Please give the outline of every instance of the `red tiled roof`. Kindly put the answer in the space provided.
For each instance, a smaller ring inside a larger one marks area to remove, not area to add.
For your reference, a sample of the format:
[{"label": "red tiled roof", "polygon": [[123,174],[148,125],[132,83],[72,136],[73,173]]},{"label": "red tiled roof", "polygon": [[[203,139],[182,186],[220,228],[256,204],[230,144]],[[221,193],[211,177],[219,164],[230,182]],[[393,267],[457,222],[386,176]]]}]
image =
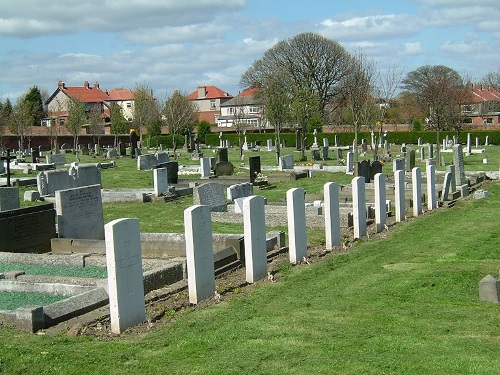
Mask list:
[{"label": "red tiled roof", "polygon": [[496,102],[500,101],[500,91],[493,87],[489,87],[478,84],[473,86],[472,93],[472,101],[475,103],[479,103],[488,101],[492,101]]},{"label": "red tiled roof", "polygon": [[258,89],[255,87],[251,87],[246,89],[237,95],[237,96],[241,97],[254,96],[256,92]]},{"label": "red tiled roof", "polygon": [[105,92],[98,88],[92,87],[66,87],[62,89],[66,94],[72,98],[76,99],[85,103],[98,103],[103,102],[109,100],[109,96]]},{"label": "red tiled roof", "polygon": [[[232,95],[220,89],[215,86],[201,86],[196,90],[188,95],[188,99],[192,100],[205,99],[229,98],[230,98],[234,97]],[[204,89],[205,93],[205,96],[203,96],[199,97],[198,95],[199,89]]]},{"label": "red tiled roof", "polygon": [[134,92],[135,91],[121,88],[113,88],[113,89],[109,91],[108,96],[109,94],[109,100],[114,101],[122,101],[133,100],[134,98]]}]

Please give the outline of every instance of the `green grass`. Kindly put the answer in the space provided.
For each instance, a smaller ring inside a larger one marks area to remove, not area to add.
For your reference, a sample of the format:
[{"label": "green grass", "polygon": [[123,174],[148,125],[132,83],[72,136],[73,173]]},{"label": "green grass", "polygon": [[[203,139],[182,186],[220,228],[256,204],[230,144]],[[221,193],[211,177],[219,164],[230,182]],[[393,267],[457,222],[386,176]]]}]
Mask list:
[{"label": "green grass", "polygon": [[251,294],[222,302],[202,309],[190,309],[176,314],[172,323],[157,323],[152,332],[136,335],[127,335],[109,340],[87,337],[53,337],[24,334],[7,327],[0,328],[0,372],[12,374],[119,374],[123,373],[230,374],[490,374],[499,373],[500,305],[478,301],[478,282],[487,274],[497,275],[500,264],[500,235],[497,217],[500,207],[500,184],[490,184],[488,199],[461,202],[451,209],[441,209],[414,220],[398,224],[387,239],[361,242],[345,254],[325,256],[322,262],[307,266],[281,266],[279,281],[275,283],[261,282]]},{"label": "green grass", "polygon": [[106,268],[104,267],[89,266],[85,267],[67,266],[54,266],[42,265],[20,264],[10,264],[0,263],[0,273],[16,270],[16,271],[20,270],[24,271],[28,275],[38,275],[57,276],[72,277],[95,278],[106,278],[107,276]]}]

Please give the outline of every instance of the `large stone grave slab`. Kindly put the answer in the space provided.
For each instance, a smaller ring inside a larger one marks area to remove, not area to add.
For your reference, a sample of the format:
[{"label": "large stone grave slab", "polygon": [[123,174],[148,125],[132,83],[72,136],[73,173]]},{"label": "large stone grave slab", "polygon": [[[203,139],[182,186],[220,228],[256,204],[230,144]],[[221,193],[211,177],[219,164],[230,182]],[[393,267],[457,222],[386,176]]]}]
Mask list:
[{"label": "large stone grave slab", "polygon": [[294,169],[294,159],[292,154],[289,155],[281,156],[279,160],[279,169],[282,170]]},{"label": "large stone grave slab", "polygon": [[83,187],[56,191],[56,208],[58,223],[58,232],[60,238],[93,239],[100,240],[104,240],[104,224],[101,193],[101,189],[100,185],[94,185]]},{"label": "large stone grave slab", "polygon": [[57,166],[62,166],[66,164],[66,155],[64,154],[48,154],[50,155],[46,155],[46,160],[47,164],[53,164]]},{"label": "large stone grave slab", "polygon": [[39,172],[37,176],[37,187],[38,191],[41,196],[55,196],[55,192],[58,190],[62,190],[97,184],[101,186],[101,174],[99,168],[93,165],[87,165],[85,166],[76,166],[72,167],[68,170],[48,170]]},{"label": "large stone grave slab", "polygon": [[51,251],[51,239],[56,237],[55,222],[55,212],[53,203],[42,205],[0,212],[0,251],[19,253],[43,253]]},{"label": "large stone grave slab", "polygon": [[211,211],[218,212],[227,212],[227,203],[226,199],[224,195],[224,187],[222,184],[214,183],[206,183],[193,188],[193,197],[194,205],[206,205],[210,207]]},{"label": "large stone grave slab", "polygon": [[0,212],[3,211],[11,210],[20,208],[19,187],[0,187]]}]

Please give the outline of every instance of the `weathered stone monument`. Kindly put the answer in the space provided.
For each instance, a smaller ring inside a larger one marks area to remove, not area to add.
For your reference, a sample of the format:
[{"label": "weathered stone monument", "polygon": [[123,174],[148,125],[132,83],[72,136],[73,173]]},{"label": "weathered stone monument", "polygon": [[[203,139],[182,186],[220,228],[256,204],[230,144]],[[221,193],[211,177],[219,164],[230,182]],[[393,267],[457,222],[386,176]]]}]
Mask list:
[{"label": "weathered stone monument", "polygon": [[456,144],[453,148],[453,163],[455,166],[455,175],[456,185],[457,189],[461,192],[461,196],[464,197],[468,195],[468,188],[467,181],[465,175],[463,153],[462,144]]},{"label": "weathered stone monument", "polygon": [[56,208],[58,227],[58,233],[60,238],[90,239],[104,240],[104,224],[101,191],[100,185],[92,185],[90,186],[82,187],[56,191]]},{"label": "weathered stone monument", "polygon": [[20,208],[19,187],[0,187],[0,212],[3,211],[11,210]]},{"label": "weathered stone monument", "polygon": [[194,205],[204,205],[209,207],[211,211],[218,212],[227,212],[227,203],[226,199],[224,195],[224,185],[217,183],[206,183],[201,185],[200,185],[193,188],[193,199]]},{"label": "weathered stone monument", "polygon": [[326,245],[326,249],[331,250],[335,246],[341,246],[340,214],[339,203],[339,185],[334,182],[327,182],[324,186],[325,229]]},{"label": "weathered stone monument", "polygon": [[168,187],[167,168],[154,168],[153,171],[154,193],[156,197],[160,197],[161,196],[168,191]]}]

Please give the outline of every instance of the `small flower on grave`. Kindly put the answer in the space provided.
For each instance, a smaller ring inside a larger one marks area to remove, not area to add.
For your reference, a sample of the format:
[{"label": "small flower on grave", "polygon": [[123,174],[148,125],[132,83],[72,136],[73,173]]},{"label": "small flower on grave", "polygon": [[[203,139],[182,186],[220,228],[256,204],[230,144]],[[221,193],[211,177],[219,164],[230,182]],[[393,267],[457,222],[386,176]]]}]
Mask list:
[{"label": "small flower on grave", "polygon": [[256,175],[255,182],[266,182],[268,181],[268,177],[262,174],[263,173],[259,173]]}]

